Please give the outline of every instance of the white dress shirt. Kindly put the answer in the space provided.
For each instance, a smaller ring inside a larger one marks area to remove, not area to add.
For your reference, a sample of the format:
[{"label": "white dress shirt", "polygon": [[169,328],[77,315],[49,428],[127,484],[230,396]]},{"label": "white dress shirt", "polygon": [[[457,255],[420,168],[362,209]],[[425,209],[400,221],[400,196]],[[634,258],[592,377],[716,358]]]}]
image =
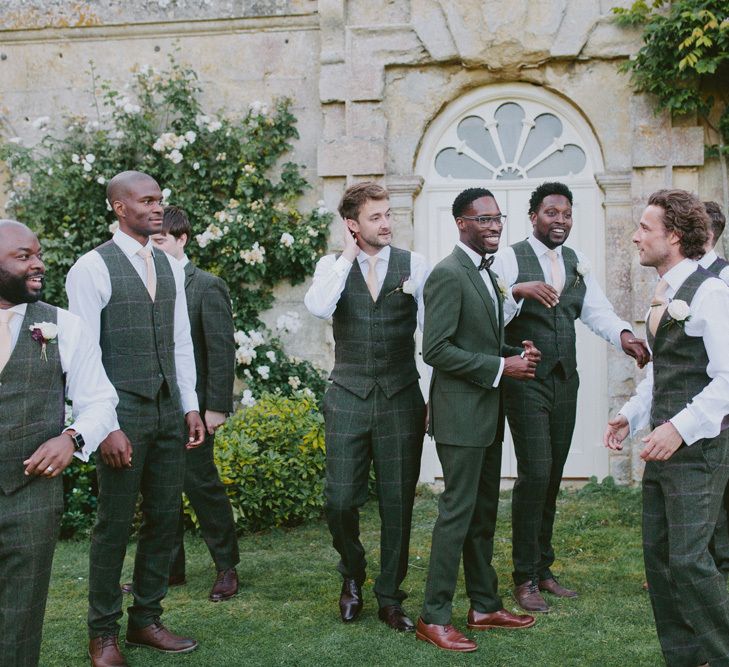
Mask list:
[{"label": "white dress shirt", "polygon": [[[583,277],[586,289],[583,305],[579,319],[594,333],[614,345],[617,349],[622,350],[620,335],[624,330],[632,332],[632,328],[629,323],[619,319],[612,306],[600,287],[592,272],[588,271]],[[519,315],[523,301],[515,302],[510,290],[516,282],[519,272],[516,256],[512,247],[507,247],[497,252],[492,270],[502,278],[509,289],[509,295],[505,303],[505,322],[507,323],[514,317]],[[547,246],[531,235],[527,240],[537,256],[545,278],[545,282],[552,284],[551,265]],[[562,274],[562,280],[566,285],[564,262],[562,255],[562,245],[555,248]],[[591,266],[583,253],[575,250],[578,262],[587,267]]]},{"label": "white dress shirt", "polygon": [[[715,260],[719,257],[713,248],[703,256],[698,262],[701,267],[707,268],[713,264]],[[729,286],[729,266],[724,267],[718,275]]]},{"label": "white dress shirt", "polygon": [[[66,395],[72,401],[73,411],[73,422],[66,428],[75,430],[82,435],[85,443],[83,449],[74,455],[85,462],[110,432],[119,429],[115,408],[118,402],[117,393],[108,378],[102,365],[100,348],[88,335],[81,319],[65,310],[57,309],[57,341],[62,369],[66,376]],[[16,314],[11,319],[9,325],[11,336],[11,351],[15,347],[21,331],[21,326],[30,327],[33,323],[23,322],[27,307],[26,303],[16,305],[9,309]]]},{"label": "white dress shirt", "polygon": [[[332,316],[343,291],[353,264],[344,257],[331,254],[323,257],[317,263],[312,283],[305,296],[304,303],[311,314],[324,320]],[[410,279],[414,284],[415,289],[413,295],[418,307],[417,315],[418,325],[422,332],[423,327],[424,309],[422,294],[425,282],[430,272],[424,257],[416,253],[410,252]],[[379,288],[381,291],[389,265],[390,247],[386,246],[376,254],[377,260],[375,267]],[[361,249],[356,258],[365,279],[368,273],[368,255]]]},{"label": "white dress shirt", "polygon": [[[76,262],[67,275],[66,288],[69,301],[69,309],[84,320],[93,339],[98,341],[100,336],[100,320],[101,312],[111,299],[112,288],[108,270],[101,256],[93,249],[84,255]],[[169,261],[175,281],[176,291],[174,314],[174,334],[176,375],[184,413],[199,409],[195,388],[196,384],[196,372],[184,284],[185,282],[184,270],[178,261]],[[146,261],[136,252],[142,247],[136,240],[117,229],[112,239],[125,254],[145,286],[147,275]],[[169,256],[158,249],[157,252],[169,260]],[[151,249],[153,245],[150,239],[146,246]]]},{"label": "white dress shirt", "polygon": [[[687,336],[702,337],[709,360],[706,371],[711,380],[707,386],[688,403],[686,407],[669,420],[680,434],[688,446],[700,439],[716,437],[720,432],[722,420],[729,412],[729,347],[725,336],[729,328],[729,288],[720,279],[707,279],[698,288],[690,306],[690,316],[684,322],[684,330]],[[636,394],[618,411],[628,419],[631,435],[649,424],[653,387],[653,363],[647,365],[647,375],[637,388]],[[689,276],[696,270],[698,262],[685,258],[662,276],[669,283],[666,295],[670,301]]]}]

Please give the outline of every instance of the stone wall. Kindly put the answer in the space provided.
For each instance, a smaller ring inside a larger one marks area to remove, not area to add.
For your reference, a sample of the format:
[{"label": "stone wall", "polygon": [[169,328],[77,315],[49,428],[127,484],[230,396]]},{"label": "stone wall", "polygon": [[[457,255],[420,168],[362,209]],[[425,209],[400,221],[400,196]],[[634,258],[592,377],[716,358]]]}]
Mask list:
[{"label": "stone wall", "polygon": [[[258,0],[109,0],[66,2],[59,0],[6,0],[0,9],[0,103],[15,132],[31,142],[34,138],[29,120],[62,109],[90,112],[88,61],[93,59],[98,77],[121,81],[135,64],[163,65],[169,52],[176,48],[201,76],[209,108],[242,109],[253,99],[268,101],[279,95],[292,95],[301,135],[293,157],[307,165],[307,176],[314,186],[309,203],[321,198],[334,210],[345,185],[368,177],[384,181],[392,191],[398,242],[408,247],[413,239],[413,203],[422,182],[413,172],[424,133],[444,106],[469,90],[493,83],[519,81],[541,86],[569,100],[590,124],[601,147],[605,170],[597,179],[604,192],[607,247],[611,250],[606,290],[621,316],[639,324],[656,276],[639,266],[629,238],[649,192],[670,184],[698,191],[705,198],[721,198],[719,170],[715,163],[704,165],[702,131],[691,118],[679,124],[653,112],[649,99],[632,94],[627,76],[617,73],[617,65],[640,47],[640,32],[618,28],[610,18],[612,5],[630,6],[630,0],[546,0],[542,2],[485,0]],[[291,352],[330,366],[332,358],[331,327],[304,315],[302,300],[306,285],[277,289],[277,307],[267,317],[273,322],[279,310],[299,310],[306,327],[290,344]],[[610,350],[608,388],[612,412],[632,393],[638,376],[630,359]],[[642,470],[631,447],[611,459],[611,473],[622,483],[638,479]],[[340,223],[332,224],[331,248],[341,247]]]}]

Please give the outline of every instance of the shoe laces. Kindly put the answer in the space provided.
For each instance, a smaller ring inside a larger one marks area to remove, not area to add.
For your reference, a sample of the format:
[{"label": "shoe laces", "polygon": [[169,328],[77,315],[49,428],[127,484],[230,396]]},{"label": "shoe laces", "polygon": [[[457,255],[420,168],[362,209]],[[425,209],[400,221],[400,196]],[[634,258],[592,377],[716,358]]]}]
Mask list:
[{"label": "shoe laces", "polygon": [[103,649],[111,645],[117,644],[117,634],[108,634],[101,637],[101,645]]}]

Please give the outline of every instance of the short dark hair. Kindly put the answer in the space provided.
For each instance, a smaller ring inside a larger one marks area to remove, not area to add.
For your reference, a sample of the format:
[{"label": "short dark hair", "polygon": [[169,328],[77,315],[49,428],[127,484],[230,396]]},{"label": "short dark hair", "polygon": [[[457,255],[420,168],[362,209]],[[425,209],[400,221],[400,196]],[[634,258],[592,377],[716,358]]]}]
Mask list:
[{"label": "short dark hair", "polygon": [[708,201],[703,203],[710,220],[710,229],[713,235],[713,240],[715,246],[725,229],[726,219],[719,204],[713,201]]},{"label": "short dark hair", "polygon": [[452,214],[455,219],[462,216],[464,212],[474,201],[483,197],[494,197],[493,193],[487,189],[476,187],[474,188],[469,188],[458,194],[453,203],[452,208]]},{"label": "short dark hair", "polygon": [[338,212],[343,219],[348,219],[357,220],[362,206],[369,200],[381,201],[389,198],[389,194],[387,190],[375,182],[370,181],[366,181],[353,185],[346,189],[338,206]]},{"label": "short dark hair", "polygon": [[537,213],[543,201],[547,196],[554,195],[562,195],[566,197],[571,205],[573,204],[573,195],[570,189],[564,184],[560,182],[545,182],[537,187],[530,196],[528,213],[531,215]]},{"label": "short dark hair", "polygon": [[705,206],[698,197],[684,190],[676,189],[663,189],[651,194],[647,204],[663,208],[663,223],[668,233],[672,231],[679,236],[681,249],[683,256],[692,259],[700,259],[705,252],[705,246],[708,239],[708,229],[710,222]]},{"label": "short dark hair", "polygon": [[164,209],[162,229],[163,233],[170,234],[178,240],[184,233],[187,237],[187,241],[191,239],[192,232],[191,226],[186,212],[182,209],[176,206],[168,206]]}]

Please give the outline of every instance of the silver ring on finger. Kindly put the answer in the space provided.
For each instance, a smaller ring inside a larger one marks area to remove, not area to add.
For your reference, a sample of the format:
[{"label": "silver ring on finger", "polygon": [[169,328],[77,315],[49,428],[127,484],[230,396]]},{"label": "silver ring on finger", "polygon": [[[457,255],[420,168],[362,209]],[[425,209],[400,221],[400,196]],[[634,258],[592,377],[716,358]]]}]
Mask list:
[{"label": "silver ring on finger", "polygon": [[53,466],[49,465],[46,469],[45,473],[53,473],[54,469]]}]

